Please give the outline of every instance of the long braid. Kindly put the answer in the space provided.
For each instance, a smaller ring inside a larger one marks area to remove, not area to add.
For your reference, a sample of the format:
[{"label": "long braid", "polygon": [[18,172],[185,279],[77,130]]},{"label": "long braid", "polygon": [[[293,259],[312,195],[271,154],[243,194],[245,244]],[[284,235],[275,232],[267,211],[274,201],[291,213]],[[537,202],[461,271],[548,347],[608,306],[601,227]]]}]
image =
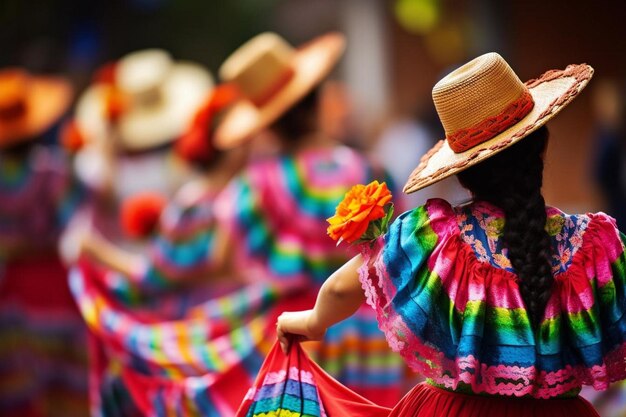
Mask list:
[{"label": "long braid", "polygon": [[543,173],[543,153],[547,144],[548,134],[547,128],[542,127],[518,143],[485,161],[459,174],[459,179],[464,186],[470,190],[476,199],[490,202],[503,210],[505,215],[505,222],[502,239],[512,266],[519,278],[519,288],[534,329],[538,328],[551,294],[554,279],[551,266],[551,241],[545,229],[546,221],[545,202],[541,192]]}]

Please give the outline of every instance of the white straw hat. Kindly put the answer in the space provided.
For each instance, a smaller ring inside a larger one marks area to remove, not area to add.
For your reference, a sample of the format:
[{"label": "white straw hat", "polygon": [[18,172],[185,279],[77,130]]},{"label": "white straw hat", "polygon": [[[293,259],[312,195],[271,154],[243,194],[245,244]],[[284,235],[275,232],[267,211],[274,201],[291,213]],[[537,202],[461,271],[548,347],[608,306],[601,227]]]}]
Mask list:
[{"label": "white straw hat", "polygon": [[586,85],[593,75],[593,68],[587,64],[571,65],[564,70],[551,70],[536,79],[522,83],[504,59],[496,53],[488,53],[473,60],[454,71],[438,82],[433,89],[433,100],[446,134],[446,139],[440,141],[427,153],[423,156],[420,163],[410,176],[404,188],[404,193],[412,193],[468,168],[514,144],[540,127],[552,118],[575,98]]},{"label": "white straw hat", "polygon": [[[213,79],[209,72],[201,66],[190,62],[173,61],[168,52],[157,49],[150,49],[132,53],[125,56],[116,63],[114,71],[114,87],[128,100],[129,104],[114,123],[115,132],[122,148],[129,151],[139,151],[161,146],[175,140],[184,131],[198,106],[202,103],[213,86]],[[107,140],[112,122],[107,118],[106,102],[110,85],[96,82],[85,91],[78,100],[76,110],[76,120],[80,129],[88,140]]]},{"label": "white straw hat", "polygon": [[264,128],[270,125],[320,83],[336,64],[345,49],[345,37],[338,33],[330,33],[319,37],[295,49],[276,33],[263,33],[248,41],[233,53],[220,68],[220,78],[225,82],[235,84],[243,98],[229,110],[216,130],[215,145],[221,149],[233,148],[250,138]]}]

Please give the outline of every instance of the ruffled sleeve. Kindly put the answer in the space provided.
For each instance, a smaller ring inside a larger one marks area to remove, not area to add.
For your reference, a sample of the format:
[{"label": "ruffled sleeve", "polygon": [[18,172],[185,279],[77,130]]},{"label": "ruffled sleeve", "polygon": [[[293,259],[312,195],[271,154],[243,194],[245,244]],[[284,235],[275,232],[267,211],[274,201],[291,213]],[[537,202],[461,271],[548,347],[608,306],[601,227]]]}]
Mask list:
[{"label": "ruffled sleeve", "polygon": [[[363,245],[362,253],[366,261],[360,271],[360,278],[366,294],[368,304],[376,310],[380,326],[393,350],[400,353],[411,366],[427,376],[432,374],[439,366],[437,358],[443,355],[437,348],[438,343],[444,344],[450,335],[439,331],[438,326],[433,326],[432,320],[442,316],[432,312],[437,307],[436,299],[441,292],[442,283],[438,276],[429,273],[428,263],[434,251],[442,246],[442,242],[452,239],[459,233],[455,229],[453,212],[448,203],[442,200],[430,200],[426,205],[401,214],[390,227],[388,233],[377,240],[372,246]],[[433,344],[428,343],[429,338],[433,339]],[[410,317],[411,321],[405,320],[405,316]]]},{"label": "ruffled sleeve", "polygon": [[557,316],[557,307],[564,322],[568,337],[569,346],[565,351],[572,356],[570,379],[576,378],[580,384],[590,385],[598,390],[607,389],[610,382],[626,379],[626,262],[624,251],[625,236],[619,232],[612,218],[603,213],[589,215],[590,221],[583,238],[583,245],[574,258],[572,266],[564,273],[556,277],[559,297],[548,305],[547,317]]}]

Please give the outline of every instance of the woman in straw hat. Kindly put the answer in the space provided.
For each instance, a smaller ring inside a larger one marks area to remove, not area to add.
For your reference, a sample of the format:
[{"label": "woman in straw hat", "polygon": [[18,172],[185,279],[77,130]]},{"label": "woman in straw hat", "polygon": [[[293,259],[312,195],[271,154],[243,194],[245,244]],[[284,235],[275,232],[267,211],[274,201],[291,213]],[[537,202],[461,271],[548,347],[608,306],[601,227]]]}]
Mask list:
[{"label": "woman in straw hat", "polygon": [[160,192],[170,196],[193,174],[188,167],[172,150],[171,145],[184,131],[189,124],[193,114],[213,87],[212,76],[204,67],[191,62],[174,60],[167,51],[159,49],[147,49],[129,53],[118,60],[104,66],[97,72],[93,83],[82,93],[77,102],[75,113],[76,126],[84,138],[85,145],[77,152],[75,160],[76,170],[83,181],[102,197],[96,217],[101,231],[108,237],[120,243],[124,241],[123,233],[117,226],[118,206],[125,198],[143,191]]},{"label": "woman in straw hat", "polygon": [[[361,154],[339,143],[320,129],[320,85],[337,63],[344,49],[344,36],[334,33],[323,35],[295,49],[275,33],[264,33],[250,40],[231,55],[219,69],[222,79],[237,86],[242,96],[241,100],[229,110],[216,132],[216,145],[224,150],[251,140],[254,147],[264,139],[273,138],[274,154],[257,158],[232,183],[217,203],[225,240],[224,251],[231,255],[228,261],[241,275],[280,284],[298,285],[306,290],[300,298],[300,308],[310,308],[314,294],[327,276],[351,256],[344,248],[339,248],[324,234],[325,219],[331,216],[337,203],[352,184],[386,177],[383,171],[376,168]],[[403,379],[405,366],[389,349],[377,324],[373,312],[365,306],[355,317],[330,329],[323,343],[315,348],[316,360],[349,387],[368,397],[392,405],[404,393],[398,382]]]},{"label": "woman in straw hat", "polygon": [[281,289],[260,284],[243,288],[242,280],[231,271],[224,271],[216,257],[216,222],[214,201],[231,178],[246,164],[248,145],[221,152],[213,147],[215,122],[237,96],[232,86],[217,86],[196,113],[186,131],[174,145],[179,154],[202,172],[199,178],[184,185],[164,207],[165,200],[160,194],[144,193],[127,199],[122,207],[122,222],[129,235],[149,238],[147,256],[138,255],[120,248],[98,234],[88,233],[80,237],[82,258],[71,277],[72,292],[90,329],[91,346],[96,347],[91,365],[92,409],[101,415],[156,415],[167,410],[179,410],[183,401],[188,415],[232,415],[238,403],[237,394],[243,395],[252,382],[263,356],[253,349],[250,341],[274,326],[277,314],[264,325],[257,317],[263,318],[271,301]]},{"label": "woman in straw hat", "polygon": [[0,260],[2,264],[0,270],[0,416],[82,416],[87,414],[87,375],[86,330],[71,296],[67,283],[67,272],[60,260],[56,248],[60,234],[84,199],[85,194],[73,177],[67,157],[55,146],[41,144],[43,136],[54,135],[59,121],[71,104],[72,90],[68,82],[60,77],[36,76],[17,68],[0,70]]},{"label": "woman in straw hat", "polygon": [[[324,410],[327,415],[365,415],[458,416],[598,416],[592,406],[578,394],[584,384],[603,391],[612,382],[626,378],[626,280],[624,240],[611,218],[604,214],[569,215],[545,205],[541,191],[544,153],[549,133],[544,124],[571,102],[589,82],[594,69],[584,64],[547,72],[537,79],[522,83],[502,57],[490,52],[457,69],[437,83],[433,91],[434,101],[447,136],[425,155],[403,189],[408,194],[454,174],[474,197],[468,205],[455,207],[437,198],[401,215],[384,234],[388,195],[374,185],[356,188],[339,207],[329,229],[331,236],[361,243],[361,253],[335,272],[325,283],[312,310],[283,314],[278,321],[279,341],[288,358],[276,346],[265,367],[266,372],[280,365],[300,368],[307,375],[291,370],[281,378],[288,385],[306,387],[311,392],[318,392],[308,410]],[[366,298],[374,310],[392,348],[415,370],[429,379],[418,385],[392,410],[371,405],[331,380],[308,362],[293,339],[320,340],[329,326],[350,316]],[[259,379],[243,404],[240,415],[255,415],[263,408],[291,409],[298,401],[271,402],[268,398],[286,398],[288,393],[280,390],[268,391],[268,380]]]}]

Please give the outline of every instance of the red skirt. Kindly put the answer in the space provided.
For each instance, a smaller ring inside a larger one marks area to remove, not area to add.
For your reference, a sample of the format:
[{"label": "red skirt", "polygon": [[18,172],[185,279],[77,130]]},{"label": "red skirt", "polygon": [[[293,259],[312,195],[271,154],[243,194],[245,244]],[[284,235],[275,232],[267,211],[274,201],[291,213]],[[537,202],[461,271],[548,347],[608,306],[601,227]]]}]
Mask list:
[{"label": "red skirt", "polygon": [[537,399],[510,397],[496,397],[462,394],[449,391],[423,383],[414,387],[391,412],[390,417],[400,416],[421,417],[458,417],[524,417],[528,416],[537,417],[599,417],[599,415],[588,401],[579,396],[574,398],[545,400]]},{"label": "red skirt", "polygon": [[0,416],[41,417],[71,417],[88,415],[87,369],[86,327],[73,300],[67,284],[67,271],[55,254],[13,260],[1,265],[0,278]]},{"label": "red skirt", "polygon": [[265,361],[252,388],[247,393],[236,415],[238,417],[277,415],[299,415],[337,417],[397,417],[401,416],[414,417],[600,417],[591,404],[580,396],[574,398],[545,400],[526,398],[471,395],[451,392],[423,383],[417,385],[392,409],[380,406],[362,397],[341,384],[328,375],[306,355],[298,343],[293,343],[288,355],[284,355],[276,343]]}]

